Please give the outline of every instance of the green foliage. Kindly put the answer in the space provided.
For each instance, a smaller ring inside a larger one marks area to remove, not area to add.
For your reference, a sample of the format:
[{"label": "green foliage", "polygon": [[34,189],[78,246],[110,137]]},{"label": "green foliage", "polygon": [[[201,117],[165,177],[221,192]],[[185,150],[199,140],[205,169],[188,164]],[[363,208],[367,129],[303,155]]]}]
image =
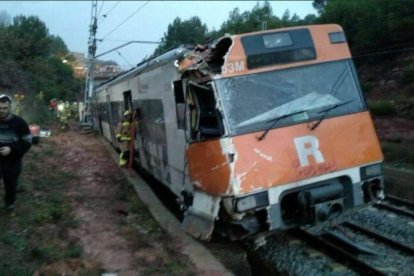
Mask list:
[{"label": "green foliage", "polygon": [[239,9],[237,8],[230,12],[229,17],[221,26],[220,30],[211,33],[214,38],[217,38],[227,33],[232,34],[237,34],[258,31],[265,29],[271,29],[301,25],[311,24],[316,20],[316,16],[309,14],[302,20],[294,13],[291,17],[290,11],[286,9],[281,19],[273,14],[272,7],[268,1],[263,2],[258,2],[251,11],[246,11],[241,14]]},{"label": "green foliage", "polygon": [[414,119],[414,98],[410,98],[406,96],[399,96],[395,101],[395,105],[396,113],[401,117],[403,117],[409,119]]},{"label": "green foliage", "polygon": [[329,0],[313,0],[313,3],[312,4],[314,8],[318,11],[318,15],[319,14],[323,13],[324,10],[328,1]]},{"label": "green foliage", "polygon": [[69,52],[67,47],[63,40],[58,36],[53,36],[53,35],[49,37],[51,42],[50,45],[50,49],[52,54],[62,58],[66,56],[68,52]]},{"label": "green foliage", "polygon": [[187,20],[182,21],[179,17],[175,18],[172,24],[169,24],[167,31],[161,41],[162,41],[154,53],[155,56],[160,54],[171,48],[176,47],[182,44],[189,44],[196,45],[197,43],[201,43],[206,42],[207,34],[207,26],[201,22],[199,17],[195,16]]},{"label": "green foliage", "polygon": [[[21,191],[18,197],[18,207],[15,212],[15,217],[0,209],[0,275],[31,275],[43,265],[47,263],[81,257],[83,248],[75,241],[67,241],[67,228],[76,227],[75,219],[71,212],[69,201],[65,196],[64,189],[69,180],[67,173],[50,165],[51,160],[55,160],[61,155],[52,144],[45,140],[43,148],[32,148],[25,157],[24,169],[21,177],[20,186]],[[45,169],[54,171],[46,177],[39,177],[44,175]],[[0,197],[4,196],[4,192],[1,188]]]},{"label": "green foliage", "polygon": [[281,20],[273,15],[271,6],[266,0],[261,7],[259,3],[257,3],[251,12],[247,11],[241,14],[238,8],[235,8],[229,15],[229,19],[222,24],[218,34],[222,35],[226,33],[233,34],[252,32],[261,30],[264,27],[272,28],[276,26],[279,27],[282,25]]},{"label": "green foliage", "polygon": [[[370,54],[381,51],[392,53],[394,50],[402,48],[406,42],[414,40],[414,18],[412,15],[414,12],[414,1],[382,1],[372,0],[350,1],[332,0],[326,1],[322,0],[318,1],[314,0],[314,6],[322,3],[321,15],[318,21],[321,23],[333,23],[341,25],[344,29],[352,51],[355,55]],[[377,62],[382,60],[377,58]]]},{"label": "green foliage", "polygon": [[377,101],[368,101],[368,108],[373,115],[380,116],[387,116],[394,115],[396,112],[394,105],[389,101],[383,100],[379,100]]},{"label": "green foliage", "polygon": [[365,82],[361,82],[361,88],[364,93],[369,94],[373,88],[373,83],[368,81],[363,81]]},{"label": "green foliage", "polygon": [[[21,102],[21,110],[20,115],[25,119],[28,124],[32,124],[45,125],[56,118],[50,112],[47,105],[46,105],[45,101],[36,96],[29,95],[25,100]],[[18,103],[14,102],[13,107],[15,108]]]},{"label": "green foliage", "polygon": [[42,90],[44,94],[43,101],[47,103],[53,98],[72,101],[78,99],[82,91],[83,86],[81,80],[75,78],[73,70],[70,65],[62,63],[63,58],[70,61],[75,59],[69,53],[65,44],[59,36],[50,35],[46,25],[35,16],[18,16],[14,18],[12,26],[0,25],[0,82],[10,87],[8,94],[23,94],[28,98],[33,98]]},{"label": "green foliage", "polygon": [[410,65],[405,68],[401,76],[401,82],[403,85],[414,84],[414,63],[411,63]]},{"label": "green foliage", "polygon": [[270,4],[267,0],[256,4],[251,11],[240,12],[239,7],[230,12],[228,18],[221,26],[219,30],[213,30],[209,32],[205,24],[204,25],[198,17],[193,17],[188,20],[182,21],[178,16],[168,27],[167,31],[162,39],[162,44],[157,48],[152,56],[156,56],[174,47],[184,44],[189,44],[193,45],[200,44],[205,44],[226,34],[237,34],[258,31],[264,29],[269,29],[315,23],[316,15],[308,15],[302,20],[295,14],[291,15],[287,9],[281,19],[274,15]]},{"label": "green foliage", "polygon": [[12,49],[13,57],[17,60],[23,60],[32,59],[38,57],[45,58],[49,56],[50,52],[50,47],[51,41],[49,35],[48,30],[46,26],[38,17],[32,16],[27,17],[23,16],[18,16],[14,18],[14,23],[9,28],[9,30],[12,38],[8,41],[10,49]]},{"label": "green foliage", "polygon": [[396,167],[410,168],[413,169],[414,167],[414,147],[413,143],[408,142],[394,141],[384,141],[380,144],[383,151],[386,163]]}]

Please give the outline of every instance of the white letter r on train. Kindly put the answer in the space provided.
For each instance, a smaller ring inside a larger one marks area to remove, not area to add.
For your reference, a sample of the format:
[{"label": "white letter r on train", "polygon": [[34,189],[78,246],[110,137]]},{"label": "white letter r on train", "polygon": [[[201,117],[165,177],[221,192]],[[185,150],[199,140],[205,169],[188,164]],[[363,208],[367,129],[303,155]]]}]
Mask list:
[{"label": "white letter r on train", "polygon": [[309,162],[308,158],[311,154],[317,163],[322,163],[324,162],[324,158],[322,154],[319,150],[319,143],[318,139],[314,136],[304,136],[300,137],[294,138],[294,141],[299,159],[301,167],[308,166]]}]

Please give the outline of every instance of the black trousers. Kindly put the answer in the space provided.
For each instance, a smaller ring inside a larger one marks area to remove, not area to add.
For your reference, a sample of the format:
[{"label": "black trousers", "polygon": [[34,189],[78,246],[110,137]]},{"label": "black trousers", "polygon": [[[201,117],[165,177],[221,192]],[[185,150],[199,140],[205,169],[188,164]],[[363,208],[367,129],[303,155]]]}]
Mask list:
[{"label": "black trousers", "polygon": [[8,206],[15,203],[16,197],[17,184],[18,178],[22,170],[22,163],[21,161],[17,161],[9,162],[1,161],[0,164],[0,177],[3,181],[5,189],[5,202],[7,206]]}]

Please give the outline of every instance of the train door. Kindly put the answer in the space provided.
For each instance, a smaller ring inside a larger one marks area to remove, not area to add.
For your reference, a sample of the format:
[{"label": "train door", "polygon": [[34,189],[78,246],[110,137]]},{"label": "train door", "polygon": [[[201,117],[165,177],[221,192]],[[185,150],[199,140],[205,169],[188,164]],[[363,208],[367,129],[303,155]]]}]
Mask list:
[{"label": "train door", "polygon": [[[134,108],[132,97],[131,90],[123,92],[123,108],[122,113],[123,113],[127,110],[131,111],[133,113],[134,119],[139,121],[140,117],[140,113],[138,108]],[[135,132],[134,148],[134,152],[133,155],[135,159],[137,159],[139,155],[138,148],[139,148],[139,144],[141,144],[140,138],[137,134],[138,129],[136,129]]]},{"label": "train door", "polygon": [[132,98],[131,92],[130,90],[128,91],[123,92],[124,104],[124,110],[122,111],[130,110],[132,113],[133,109]]},{"label": "train door", "polygon": [[110,95],[107,95],[106,98],[106,108],[108,116],[108,121],[110,128],[110,133],[112,141],[116,141],[116,135],[114,127],[110,127],[113,126],[114,126],[113,115],[112,115],[113,113],[111,105]]}]

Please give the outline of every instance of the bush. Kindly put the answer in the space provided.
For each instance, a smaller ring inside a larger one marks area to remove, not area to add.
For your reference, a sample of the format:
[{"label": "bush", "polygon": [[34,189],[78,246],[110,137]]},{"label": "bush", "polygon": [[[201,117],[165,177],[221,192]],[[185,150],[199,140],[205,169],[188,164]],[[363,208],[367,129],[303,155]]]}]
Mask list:
[{"label": "bush", "polygon": [[394,166],[412,168],[414,165],[414,147],[412,143],[408,142],[404,142],[398,141],[400,142],[388,141],[381,141],[381,145],[384,155],[386,163]]},{"label": "bush", "polygon": [[361,88],[364,93],[369,94],[372,90],[374,86],[372,82],[364,81],[366,82],[361,82]]},{"label": "bush", "polygon": [[395,101],[395,106],[396,112],[399,116],[404,117],[409,119],[413,119],[414,117],[414,98],[408,98],[402,97],[404,98],[400,98]]},{"label": "bush", "polygon": [[405,85],[409,85],[408,84],[414,83],[414,64],[410,64],[410,65],[406,67],[406,68],[403,72],[401,76],[401,83]]},{"label": "bush", "polygon": [[21,103],[20,116],[26,120],[28,124],[34,124],[43,125],[47,124],[54,119],[47,106],[45,102],[37,97],[29,95]]},{"label": "bush", "polygon": [[393,104],[389,101],[381,100],[377,100],[379,101],[368,101],[368,108],[373,115],[380,116],[389,116],[394,115],[396,114],[396,110]]}]

